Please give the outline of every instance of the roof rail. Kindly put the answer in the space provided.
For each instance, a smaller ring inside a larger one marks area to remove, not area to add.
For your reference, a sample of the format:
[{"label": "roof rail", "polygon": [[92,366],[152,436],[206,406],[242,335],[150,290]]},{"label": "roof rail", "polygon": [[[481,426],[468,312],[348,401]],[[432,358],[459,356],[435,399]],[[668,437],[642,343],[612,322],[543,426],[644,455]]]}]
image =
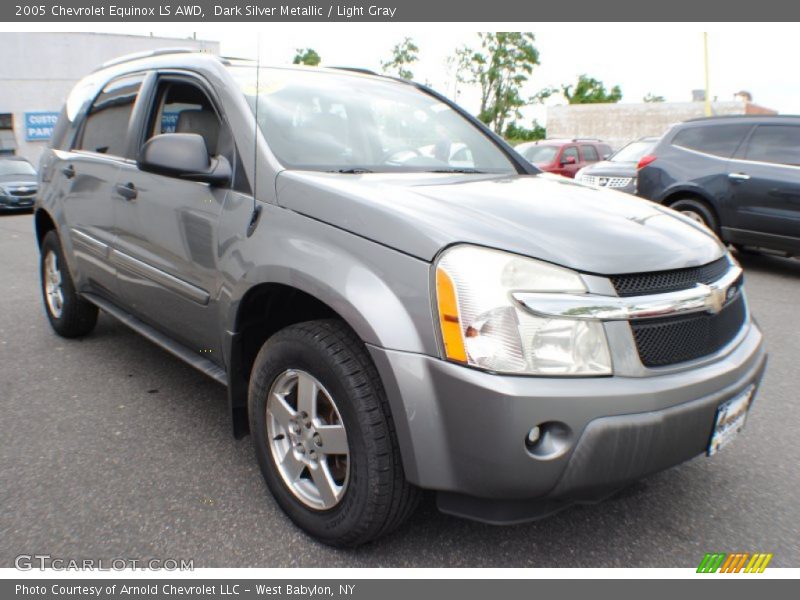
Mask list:
[{"label": "roof rail", "polygon": [[372,70],[364,68],[356,67],[337,66],[327,67],[332,69],[352,72],[369,75],[382,76],[379,74]]},{"label": "roof rail", "polygon": [[598,138],[573,138],[572,141],[575,142],[588,141],[601,142],[603,141]]},{"label": "roof rail", "polygon": [[132,53],[121,56],[103,63],[92,72],[95,72],[113,66],[140,59],[170,54],[181,54],[198,52],[194,49],[185,47],[174,47],[172,48],[162,48],[154,50]]}]

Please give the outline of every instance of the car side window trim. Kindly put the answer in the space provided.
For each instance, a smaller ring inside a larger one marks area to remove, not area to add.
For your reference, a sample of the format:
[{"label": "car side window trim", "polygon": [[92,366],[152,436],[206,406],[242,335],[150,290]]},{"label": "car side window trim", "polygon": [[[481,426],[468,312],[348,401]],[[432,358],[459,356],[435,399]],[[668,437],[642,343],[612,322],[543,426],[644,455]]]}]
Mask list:
[{"label": "car side window trim", "polygon": [[136,129],[132,139],[131,150],[134,161],[138,157],[142,147],[150,137],[150,129],[154,123],[155,113],[160,109],[157,105],[162,84],[172,82],[192,85],[205,95],[220,122],[221,129],[227,132],[232,148],[232,166],[235,173],[228,188],[251,196],[252,188],[243,167],[235,137],[219,98],[208,81],[197,73],[176,69],[162,69],[152,71],[147,83],[148,89],[140,96],[143,103],[141,110],[136,116],[135,125]]},{"label": "car side window trim", "polygon": [[141,100],[148,73],[147,71],[136,71],[115,76],[103,84],[92,98],[80,116],[80,123],[73,136],[69,148],[70,152],[97,158],[101,157],[115,162],[130,163],[131,161],[128,156],[91,151],[77,146],[82,145],[87,122],[98,99],[111,84],[120,80],[137,78],[141,79],[135,100],[129,116],[126,131],[125,147],[127,147],[131,134],[131,128],[137,105]]}]

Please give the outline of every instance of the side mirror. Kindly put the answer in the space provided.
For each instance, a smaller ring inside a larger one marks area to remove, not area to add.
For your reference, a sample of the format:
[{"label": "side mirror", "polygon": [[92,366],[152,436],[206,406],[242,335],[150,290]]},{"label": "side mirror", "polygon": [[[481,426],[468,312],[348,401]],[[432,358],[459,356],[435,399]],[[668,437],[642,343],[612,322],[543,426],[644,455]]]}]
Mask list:
[{"label": "side mirror", "polygon": [[184,133],[168,133],[155,136],[144,144],[137,165],[143,171],[220,186],[225,185],[231,181],[232,169],[227,159],[222,156],[209,158],[208,152],[204,138],[198,134]]},{"label": "side mirror", "polygon": [[561,163],[570,165],[572,164],[576,164],[576,161],[577,162],[575,157],[570,155],[571,156],[568,156],[562,157]]},{"label": "side mirror", "polygon": [[606,153],[602,155],[602,159],[603,161],[607,161],[612,155],[611,153]]}]

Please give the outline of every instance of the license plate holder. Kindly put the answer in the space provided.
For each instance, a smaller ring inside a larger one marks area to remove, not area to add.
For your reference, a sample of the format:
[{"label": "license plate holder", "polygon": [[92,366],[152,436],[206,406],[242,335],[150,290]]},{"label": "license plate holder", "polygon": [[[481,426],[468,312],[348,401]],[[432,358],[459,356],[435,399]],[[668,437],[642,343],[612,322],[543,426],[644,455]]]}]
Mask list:
[{"label": "license plate holder", "polygon": [[710,440],[707,449],[707,455],[712,456],[732,441],[744,427],[746,419],[755,390],[755,385],[751,385],[734,397],[720,404],[717,410]]}]

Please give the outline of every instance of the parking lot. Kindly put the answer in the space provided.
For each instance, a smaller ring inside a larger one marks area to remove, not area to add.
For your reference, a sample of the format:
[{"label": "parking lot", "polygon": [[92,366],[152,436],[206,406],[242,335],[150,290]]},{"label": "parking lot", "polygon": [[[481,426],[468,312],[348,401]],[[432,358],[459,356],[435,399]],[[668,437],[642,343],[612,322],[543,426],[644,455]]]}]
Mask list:
[{"label": "parking lot", "polygon": [[429,497],[407,526],[389,538],[353,551],[333,550],[310,539],[293,526],[271,499],[254,460],[249,438],[237,442],[230,434],[225,389],[105,315],[92,336],[76,342],[57,338],[46,322],[38,290],[37,253],[30,215],[0,216],[0,409],[0,566],[11,567],[17,554],[46,554],[68,558],[193,558],[196,567],[438,567],[442,566],[543,567],[696,567],[705,552],[774,552],[772,566],[799,566],[800,450],[797,438],[800,337],[796,310],[800,288],[800,261],[764,256],[742,256],[751,307],[765,333],[771,356],[767,374],[743,436],[712,459],[701,458],[645,480],[601,505],[574,508],[535,524],[498,528],[439,515]]}]

